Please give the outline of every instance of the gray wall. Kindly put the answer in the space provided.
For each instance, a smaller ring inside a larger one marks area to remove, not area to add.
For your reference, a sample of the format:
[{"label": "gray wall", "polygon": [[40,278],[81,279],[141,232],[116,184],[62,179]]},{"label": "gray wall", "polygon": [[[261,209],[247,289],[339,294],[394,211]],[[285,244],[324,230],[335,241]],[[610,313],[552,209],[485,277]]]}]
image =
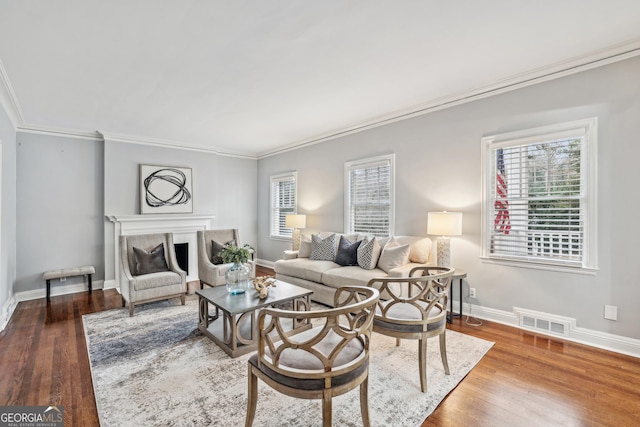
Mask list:
[{"label": "gray wall", "polygon": [[[477,305],[511,312],[516,307],[576,318],[579,327],[640,339],[640,288],[635,269],[640,231],[634,224],[639,205],[635,183],[640,182],[640,146],[637,142],[637,125],[640,113],[640,57],[625,61],[372,129],[301,149],[261,159],[258,164],[258,241],[263,259],[275,261],[290,244],[269,238],[269,175],[297,169],[299,213],[307,213],[308,230],[343,230],[343,162],[392,152],[396,153],[396,234],[426,235],[427,211],[448,209],[463,212],[463,236],[452,239],[452,262],[468,272],[468,285],[477,288]],[[598,244],[599,270],[596,276],[490,264],[480,261],[481,137],[490,135],[580,119],[598,117],[598,163],[599,175]],[[618,322],[603,319],[604,304],[618,306]]]},{"label": "gray wall", "polygon": [[[111,141],[107,138],[104,147],[104,197],[105,215],[127,215],[140,214],[139,164],[164,165],[192,168],[193,192],[193,214],[212,214],[216,217],[214,228],[238,228],[242,242],[257,246],[257,223],[256,219],[257,203],[257,160],[225,156],[196,151],[182,150],[139,144],[133,144]],[[106,280],[115,279],[113,252],[113,224],[105,219],[104,229]]]},{"label": "gray wall", "polygon": [[0,107],[0,136],[2,155],[1,173],[0,226],[0,311],[0,326],[8,313],[4,312],[5,306],[13,294],[13,287],[16,277],[16,133],[12,124],[1,105]]},{"label": "gray wall", "polygon": [[[103,174],[102,151],[102,141],[18,132],[17,173],[17,192],[20,196],[17,202],[17,279],[14,291],[19,292],[45,288],[42,275],[45,270],[91,265],[96,267],[96,281],[104,277],[103,258],[103,215],[102,180]],[[83,277],[68,278],[67,284],[82,283]]]}]

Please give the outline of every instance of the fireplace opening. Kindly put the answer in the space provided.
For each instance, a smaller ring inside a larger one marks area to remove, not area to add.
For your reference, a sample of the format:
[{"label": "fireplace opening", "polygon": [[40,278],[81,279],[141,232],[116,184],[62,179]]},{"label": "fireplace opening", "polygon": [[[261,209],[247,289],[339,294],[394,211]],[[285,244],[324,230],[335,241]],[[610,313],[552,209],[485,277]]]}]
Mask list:
[{"label": "fireplace opening", "polygon": [[176,256],[179,267],[189,275],[189,271],[188,267],[189,263],[189,246],[188,242],[184,243],[176,243],[174,244]]}]

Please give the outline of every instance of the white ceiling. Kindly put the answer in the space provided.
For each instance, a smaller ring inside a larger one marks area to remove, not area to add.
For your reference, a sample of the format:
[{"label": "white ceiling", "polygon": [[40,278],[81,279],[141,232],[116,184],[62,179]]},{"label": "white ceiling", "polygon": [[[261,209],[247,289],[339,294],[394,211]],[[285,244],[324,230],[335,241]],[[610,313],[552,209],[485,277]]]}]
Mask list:
[{"label": "white ceiling", "polygon": [[32,1],[0,0],[0,68],[20,126],[28,128],[50,128],[121,135],[129,138],[165,141],[222,152],[259,156],[478,93],[631,50],[640,50],[640,0],[402,0],[320,0],[312,1],[290,0],[161,0],[50,0]]}]

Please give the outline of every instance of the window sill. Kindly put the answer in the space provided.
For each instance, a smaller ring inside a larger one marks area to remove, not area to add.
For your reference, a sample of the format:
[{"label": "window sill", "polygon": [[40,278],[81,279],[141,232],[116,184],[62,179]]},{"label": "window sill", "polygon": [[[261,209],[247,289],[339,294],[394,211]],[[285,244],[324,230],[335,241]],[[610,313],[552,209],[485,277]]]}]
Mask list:
[{"label": "window sill", "polygon": [[290,242],[292,241],[292,237],[286,236],[270,235],[270,239],[273,240]]},{"label": "window sill", "polygon": [[526,268],[542,270],[578,274],[596,276],[599,270],[600,269],[588,267],[580,267],[566,266],[542,263],[538,263],[527,261],[522,261],[503,259],[480,257],[481,261],[488,264],[502,265],[521,268]]}]

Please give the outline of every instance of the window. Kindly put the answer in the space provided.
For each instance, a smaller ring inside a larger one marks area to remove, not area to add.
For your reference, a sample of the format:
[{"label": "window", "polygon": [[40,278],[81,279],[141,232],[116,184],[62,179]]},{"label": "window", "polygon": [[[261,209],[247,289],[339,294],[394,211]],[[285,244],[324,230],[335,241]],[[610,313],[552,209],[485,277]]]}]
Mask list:
[{"label": "window", "polygon": [[383,156],[345,163],[345,232],[350,233],[364,233],[382,237],[390,236],[393,232],[394,216],[394,162],[395,156],[392,154]]},{"label": "window", "polygon": [[271,216],[270,220],[271,226],[271,237],[282,238],[291,238],[292,233],[292,229],[286,227],[285,222],[286,214],[296,214],[296,192],[297,172],[291,172],[289,173],[271,176],[270,181],[271,205]]},{"label": "window", "polygon": [[531,265],[591,269],[596,269],[596,149],[597,123],[596,118],[483,138],[483,217],[482,222],[483,258],[508,262],[523,262]]}]

